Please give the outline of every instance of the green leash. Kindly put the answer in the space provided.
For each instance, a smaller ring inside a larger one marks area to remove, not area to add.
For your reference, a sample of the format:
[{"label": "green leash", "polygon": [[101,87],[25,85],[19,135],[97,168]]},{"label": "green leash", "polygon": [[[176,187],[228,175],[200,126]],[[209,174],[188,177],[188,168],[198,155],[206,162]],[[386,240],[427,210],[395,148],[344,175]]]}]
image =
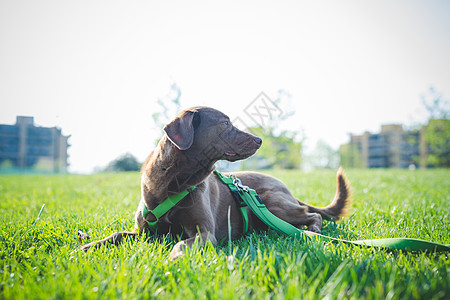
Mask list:
[{"label": "green leash", "polygon": [[[291,236],[295,236],[304,239],[308,239],[314,236],[326,241],[337,242],[362,246],[381,248],[395,250],[431,252],[450,252],[450,245],[445,245],[417,239],[405,238],[393,238],[349,241],[330,237],[309,231],[302,230],[282,220],[274,215],[268,210],[254,190],[248,187],[242,185],[241,181],[234,175],[228,177],[217,171],[214,171],[220,180],[229,187],[233,194],[238,194],[242,202],[246,204],[258,218],[271,228],[277,231]],[[246,207],[240,206],[244,221],[245,233],[248,229],[248,219]]]}]

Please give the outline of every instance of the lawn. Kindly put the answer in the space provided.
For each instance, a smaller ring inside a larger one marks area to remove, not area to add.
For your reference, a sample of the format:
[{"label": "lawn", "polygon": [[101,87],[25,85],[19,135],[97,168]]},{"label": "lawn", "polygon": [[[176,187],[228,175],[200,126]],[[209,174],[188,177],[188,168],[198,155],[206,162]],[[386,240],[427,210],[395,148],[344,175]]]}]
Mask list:
[{"label": "lawn", "polygon": [[[179,299],[206,298],[234,299],[241,298],[312,299],[325,298],[334,299],[347,298],[362,299],[445,299],[450,297],[450,265],[449,254],[424,253],[418,254],[395,252],[313,241],[308,243],[271,231],[264,234],[251,234],[231,243],[225,242],[216,247],[194,248],[175,263],[168,260],[169,253],[176,240],[150,237],[124,243],[120,247],[80,253],[71,252],[82,244],[77,235],[78,230],[86,232],[95,240],[117,231],[131,229],[140,193],[138,172],[117,174],[75,175],[6,175],[0,176],[0,299],[120,298],[135,299],[160,298],[175,298]],[[395,237],[418,238],[450,245],[450,170],[348,170],[347,174],[353,186],[353,215],[337,223],[324,222],[323,234],[346,239],[361,239]],[[335,171],[318,171],[307,173],[296,171],[267,171],[285,182],[297,198],[315,205],[327,205],[335,193]],[[38,220],[38,215],[43,203],[45,206]]]}]

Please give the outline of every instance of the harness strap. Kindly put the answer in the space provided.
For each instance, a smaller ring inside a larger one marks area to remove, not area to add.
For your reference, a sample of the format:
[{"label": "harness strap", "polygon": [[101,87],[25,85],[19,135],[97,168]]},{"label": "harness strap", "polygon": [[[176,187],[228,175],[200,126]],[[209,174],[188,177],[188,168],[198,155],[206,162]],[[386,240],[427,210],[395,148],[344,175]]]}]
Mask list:
[{"label": "harness strap", "polygon": [[244,227],[243,231],[245,235],[249,230],[249,223],[247,209],[247,204],[243,201],[241,193],[241,191],[236,184],[235,180],[233,180],[233,178],[225,176],[216,170],[215,169],[214,173],[223,183],[227,185],[231,192],[234,198],[238,204],[243,218],[243,227]]},{"label": "harness strap", "polygon": [[[196,186],[192,186],[194,187],[190,187],[186,190],[178,194],[172,195],[168,197],[154,209],[150,211],[149,211],[145,205],[146,204],[143,205],[142,214],[143,218],[147,221],[149,228],[152,230],[156,228],[158,219],[159,219],[178,203],[190,193],[196,189]],[[155,221],[150,221],[146,220],[146,216],[150,213],[153,214],[156,219]]]},{"label": "harness strap", "polygon": [[[302,230],[288,223],[272,214],[263,203],[257,194],[255,190],[242,185],[236,177],[226,177],[215,170],[215,174],[226,184],[232,189],[237,189],[238,193],[242,200],[252,211],[258,218],[271,228],[288,235],[307,239],[313,237],[317,237],[326,241],[351,244],[362,246],[381,248],[395,250],[413,251],[422,252],[450,252],[450,245],[446,245],[417,239],[405,238],[393,238],[349,241],[330,237],[309,231]],[[230,184],[230,179],[234,183],[232,188]]]}]

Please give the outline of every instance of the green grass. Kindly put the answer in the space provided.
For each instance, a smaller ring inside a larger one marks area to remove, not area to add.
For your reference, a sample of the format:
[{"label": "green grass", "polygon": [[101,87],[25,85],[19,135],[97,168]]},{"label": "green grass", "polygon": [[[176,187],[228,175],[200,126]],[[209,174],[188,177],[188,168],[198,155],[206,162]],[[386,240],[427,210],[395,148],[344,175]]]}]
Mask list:
[{"label": "green grass", "polygon": [[[320,298],[415,299],[445,299],[450,297],[450,263],[448,254],[413,254],[314,242],[305,243],[274,232],[246,236],[230,244],[225,243],[216,247],[194,248],[178,261],[170,263],[168,256],[175,242],[167,238],[142,238],[134,242],[128,241],[117,248],[103,249],[87,253],[70,253],[82,244],[77,237],[78,229],[88,233],[93,241],[117,231],[130,229],[133,225],[133,216],[139,200],[139,173],[86,175],[68,175],[64,176],[36,175],[0,176],[0,298],[11,299],[114,298],[145,299],[158,297],[185,299],[195,298],[316,299]],[[346,239],[360,239],[394,237],[413,237],[446,244],[450,243],[449,217],[450,189],[450,170],[349,170],[347,174],[353,185],[353,215],[336,224],[324,222],[323,234]],[[331,201],[335,190],[335,171],[321,171],[305,173],[297,171],[271,171],[270,173],[284,181],[298,198],[314,205],[326,205]],[[45,207],[38,221],[37,216],[44,202]]]}]

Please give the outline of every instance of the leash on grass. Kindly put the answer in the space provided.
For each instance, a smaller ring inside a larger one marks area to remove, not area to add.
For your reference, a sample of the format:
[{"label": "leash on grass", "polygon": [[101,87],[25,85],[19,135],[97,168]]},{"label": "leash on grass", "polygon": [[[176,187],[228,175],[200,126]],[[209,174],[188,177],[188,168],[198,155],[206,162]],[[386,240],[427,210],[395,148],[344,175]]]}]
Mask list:
[{"label": "leash on grass", "polygon": [[279,232],[304,239],[309,239],[315,237],[321,240],[362,246],[380,248],[394,250],[398,250],[418,252],[450,252],[450,246],[418,239],[406,238],[395,238],[373,239],[350,241],[331,237],[309,231],[302,230],[282,220],[274,215],[268,210],[254,190],[246,186],[242,185],[241,181],[235,175],[226,176],[215,170],[214,173],[223,183],[227,185],[238,203],[243,217],[244,225],[244,233],[248,232],[248,217],[246,207],[247,205],[255,215],[262,221],[271,228]]}]

